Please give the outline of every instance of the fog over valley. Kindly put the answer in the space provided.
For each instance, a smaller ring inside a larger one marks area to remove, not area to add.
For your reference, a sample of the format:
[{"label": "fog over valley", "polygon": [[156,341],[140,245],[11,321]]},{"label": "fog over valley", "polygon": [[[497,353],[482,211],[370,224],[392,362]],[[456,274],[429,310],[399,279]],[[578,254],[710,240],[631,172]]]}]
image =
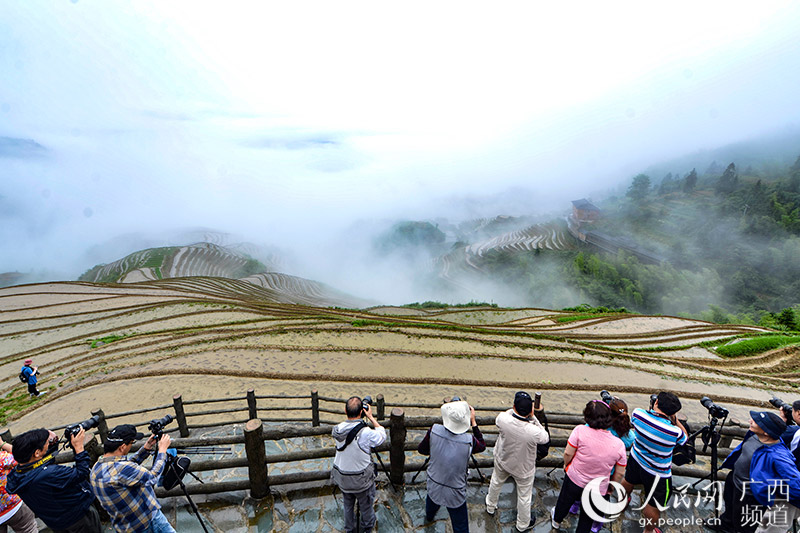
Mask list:
[{"label": "fog over valley", "polygon": [[[793,177],[800,152],[800,33],[800,5],[789,1],[764,4],[694,3],[547,6],[518,2],[489,7],[475,3],[404,4],[401,8],[366,3],[281,5],[246,2],[224,7],[185,2],[31,1],[3,2],[0,39],[0,273],[22,273],[17,282],[76,279],[96,265],[112,263],[143,249],[208,242],[261,263],[232,263],[230,276],[245,278],[260,268],[317,281],[366,301],[397,304],[428,300],[542,307],[592,304],[630,307],[639,311],[698,315],[715,305],[736,314],[798,305],[789,265],[800,251]],[[603,220],[575,224],[572,200],[586,199],[603,212]],[[739,271],[724,270],[732,249],[740,252]],[[580,238],[589,228],[596,234],[591,249]],[[639,174],[649,178],[643,190],[631,188]],[[695,168],[698,185],[687,188],[686,179]],[[168,258],[157,267],[181,269]],[[729,189],[725,170],[735,164]],[[755,293],[759,276],[768,288]]]}]

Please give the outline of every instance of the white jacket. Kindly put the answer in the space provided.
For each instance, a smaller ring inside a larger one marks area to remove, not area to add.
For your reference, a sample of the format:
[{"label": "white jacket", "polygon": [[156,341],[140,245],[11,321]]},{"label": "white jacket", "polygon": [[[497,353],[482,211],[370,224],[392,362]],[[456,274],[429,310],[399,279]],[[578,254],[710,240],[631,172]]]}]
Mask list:
[{"label": "white jacket", "polygon": [[549,442],[549,436],[539,421],[534,416],[529,420],[522,420],[516,417],[512,408],[496,416],[496,424],[500,431],[494,450],[494,462],[515,478],[526,478],[535,475],[537,444],[545,444]]}]

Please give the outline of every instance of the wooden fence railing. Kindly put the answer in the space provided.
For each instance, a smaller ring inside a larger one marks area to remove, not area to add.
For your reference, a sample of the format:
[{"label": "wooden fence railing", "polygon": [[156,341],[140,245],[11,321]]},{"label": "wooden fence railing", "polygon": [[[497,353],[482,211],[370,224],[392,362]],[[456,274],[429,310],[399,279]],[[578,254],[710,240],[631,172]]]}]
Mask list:
[{"label": "wooden fence railing", "polygon": [[[160,419],[168,408],[173,411],[177,427],[167,428],[168,432],[178,432],[179,436],[171,442],[175,449],[211,447],[225,445],[244,445],[245,456],[192,461],[191,472],[213,471],[247,467],[248,478],[240,480],[185,484],[189,494],[205,494],[247,490],[254,499],[266,496],[272,486],[325,480],[329,478],[330,469],[269,475],[269,465],[291,463],[334,457],[336,447],[320,442],[317,448],[281,453],[266,454],[265,442],[307,437],[330,436],[333,426],[344,419],[344,398],[321,396],[316,389],[306,396],[272,395],[258,395],[250,388],[245,396],[204,400],[183,400],[181,395],[174,396],[173,403],[107,415],[99,408],[90,413],[100,417],[95,436],[87,436],[86,448],[93,462],[102,455],[102,444],[107,436],[110,421],[156,412]],[[404,409],[425,410],[439,409],[442,404],[396,403],[391,405],[387,428],[390,438],[374,452],[389,454],[383,461],[387,466],[389,479],[396,485],[404,485],[406,473],[420,471],[424,465],[422,460],[407,461],[407,452],[416,450],[422,432],[435,423],[441,423],[441,418],[434,416],[406,416]],[[540,467],[562,467],[561,453],[555,450],[565,446],[569,429],[584,423],[582,415],[548,412],[547,416],[552,434],[550,455],[538,463]],[[497,430],[494,425],[496,414],[509,408],[501,406],[475,406],[476,412],[493,412],[489,415],[477,414],[476,419],[485,436],[487,447],[495,446]],[[734,419],[721,430],[719,456],[721,460],[729,453],[732,439],[744,437],[746,429]],[[191,437],[192,430],[224,426],[244,423],[243,435]],[[675,475],[702,478],[709,474],[709,466],[673,466]],[[236,418],[197,424],[188,424],[191,417],[215,417],[246,412],[247,418]],[[386,421],[386,403],[383,395],[376,395],[374,407],[378,421]],[[186,406],[201,406],[236,401],[237,407],[191,411],[186,411]],[[259,405],[259,400],[299,401],[310,402],[303,405]],[[476,456],[479,468],[493,466],[493,458]],[[273,412],[299,412],[307,416],[273,417],[267,415]],[[57,463],[68,463],[74,460],[73,453],[58,454]],[[178,496],[182,494],[178,488],[167,492],[159,488],[158,497]],[[0,432],[3,441],[14,442],[11,432],[7,429]],[[697,454],[702,458],[711,455],[698,447]],[[336,415],[338,420],[321,418],[322,414]],[[133,424],[138,426],[148,426],[149,420]],[[51,429],[57,432],[68,427],[63,425]],[[410,432],[415,432],[419,438],[409,439]]]}]

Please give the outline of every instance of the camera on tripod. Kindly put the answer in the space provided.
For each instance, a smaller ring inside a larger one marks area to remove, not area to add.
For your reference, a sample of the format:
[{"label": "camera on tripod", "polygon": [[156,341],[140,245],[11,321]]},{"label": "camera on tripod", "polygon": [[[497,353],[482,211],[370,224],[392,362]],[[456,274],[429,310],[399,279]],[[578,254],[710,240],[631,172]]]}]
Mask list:
[{"label": "camera on tripod", "polygon": [[783,417],[788,425],[793,425],[793,408],[792,404],[787,403],[778,397],[774,397],[769,400],[770,404],[779,409],[783,412]]},{"label": "camera on tripod", "polygon": [[720,406],[714,403],[712,399],[706,396],[701,398],[700,403],[708,410],[709,414],[712,418],[726,418],[730,412],[725,408]]},{"label": "camera on tripod", "polygon": [[156,440],[159,440],[162,436],[164,431],[164,427],[171,423],[174,419],[174,417],[170,415],[165,415],[164,418],[151,420],[149,424],[148,429],[153,435]]},{"label": "camera on tripod", "polygon": [[65,428],[64,437],[67,446],[72,447],[71,441],[71,437],[78,435],[81,429],[88,430],[95,428],[98,426],[100,419],[99,415],[95,415],[90,418],[76,424],[69,425]]}]

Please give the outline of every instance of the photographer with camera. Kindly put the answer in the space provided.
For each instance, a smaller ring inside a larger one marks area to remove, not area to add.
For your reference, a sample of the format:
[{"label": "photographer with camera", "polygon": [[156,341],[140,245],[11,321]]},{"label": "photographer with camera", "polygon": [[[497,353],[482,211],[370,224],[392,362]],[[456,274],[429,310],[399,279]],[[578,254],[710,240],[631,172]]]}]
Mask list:
[{"label": "photographer with camera", "polygon": [[[775,513],[771,518],[767,513],[761,522],[764,526],[771,520],[776,523],[780,518],[785,527],[775,524],[778,529],[759,528],[759,531],[786,531],[800,514],[800,474],[794,462],[794,458],[779,439],[786,429],[785,421],[773,412],[763,412],[751,411],[748,432],[741,443],[733,450],[720,467],[732,469],[725,481],[723,492],[725,510],[721,517],[721,526],[714,530],[753,533],[760,524],[744,515],[754,516],[753,509]],[[787,501],[776,501],[783,496]]]},{"label": "photographer with camera", "polygon": [[[143,433],[137,433],[134,425],[124,424],[115,427],[108,435],[104,444],[104,454],[93,467],[91,473],[91,488],[101,505],[110,515],[114,529],[119,532],[130,532],[175,533],[173,529],[162,512],[155,494],[155,488],[165,466],[166,452],[172,440],[168,435],[151,435],[143,446],[132,459],[126,458],[134,442],[144,437]],[[150,470],[141,465],[157,445],[157,453],[154,462]]]},{"label": "photographer with camera", "polygon": [[634,430],[634,441],[622,484],[626,492],[630,495],[634,485],[643,485],[645,497],[652,495],[647,501],[643,511],[645,522],[644,532],[662,531],[656,527],[661,512],[657,506],[666,507],[672,492],[671,466],[673,453],[675,446],[685,444],[689,438],[685,429],[676,416],[682,406],[678,397],[670,392],[663,391],[651,397],[651,408],[646,410],[640,408],[634,409],[631,419]]},{"label": "photographer with camera", "polygon": [[25,359],[20,374],[20,379],[25,378],[27,385],[29,394],[33,397],[37,397],[46,393],[46,391],[40,393],[37,389],[38,377],[40,375],[37,367],[32,366],[34,360],[30,359]]},{"label": "photographer with camera", "polygon": [[[430,456],[427,471],[426,523],[432,522],[441,506],[445,506],[448,511],[454,533],[468,533],[469,529],[466,496],[468,462],[472,453],[480,453],[486,449],[484,438],[477,425],[474,408],[458,397],[453,397],[450,401],[443,404],[441,410],[443,423],[433,425],[418,446],[419,453]],[[472,436],[466,433],[472,427]]]},{"label": "photographer with camera", "polygon": [[[778,409],[779,415],[787,425],[786,429],[779,439],[794,453],[798,443],[795,439],[800,428],[797,424],[795,418],[796,418],[794,406],[777,397],[774,397],[769,400],[769,403]],[[800,408],[800,401],[795,402]]]},{"label": "photographer with camera", "polygon": [[[332,433],[337,448],[330,477],[343,494],[344,508],[345,531],[349,533],[359,531],[370,532],[375,524],[374,502],[376,489],[375,484],[377,466],[371,460],[371,449],[384,443],[387,437],[386,431],[373,416],[371,409],[371,399],[368,395],[363,400],[356,395],[347,400],[345,407],[347,419],[335,426]],[[360,526],[356,523],[355,506],[357,500],[360,514]],[[362,416],[366,417],[372,426],[371,428],[362,420]]]},{"label": "photographer with camera", "polygon": [[494,450],[494,467],[488,493],[485,500],[487,513],[493,515],[496,510],[501,486],[511,476],[516,484],[517,498],[517,515],[516,530],[521,531],[528,531],[535,521],[531,515],[531,504],[533,483],[536,469],[537,445],[549,443],[549,436],[545,429],[533,414],[533,400],[528,393],[521,391],[514,396],[513,408],[499,414],[496,418],[496,425],[500,431]]},{"label": "photographer with camera", "polygon": [[69,467],[55,464],[55,453],[58,449],[59,437],[51,431],[44,429],[36,429],[23,433],[14,439],[12,453],[19,466],[9,473],[6,489],[9,493],[17,494],[34,513],[49,527],[55,532],[77,533],[82,532],[100,533],[102,529],[98,512],[93,505],[94,499],[89,482],[90,468],[90,456],[84,449],[85,430],[81,427],[76,433],[70,435],[70,443],[75,453],[75,467]]}]

